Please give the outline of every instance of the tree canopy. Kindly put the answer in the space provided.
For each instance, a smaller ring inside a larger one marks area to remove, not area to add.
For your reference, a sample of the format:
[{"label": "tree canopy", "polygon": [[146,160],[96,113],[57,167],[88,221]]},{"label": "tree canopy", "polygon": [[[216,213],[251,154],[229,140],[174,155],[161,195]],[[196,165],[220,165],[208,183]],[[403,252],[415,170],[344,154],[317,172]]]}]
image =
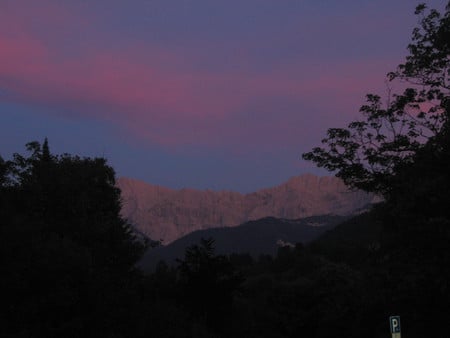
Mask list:
[{"label": "tree canopy", "polygon": [[336,173],[348,186],[388,196],[393,186],[393,178],[400,169],[413,162],[417,152],[426,145],[436,145],[435,140],[443,137],[449,133],[450,103],[450,1],[443,15],[436,10],[428,10],[424,4],[417,5],[415,13],[419,18],[419,25],[413,30],[411,42],[408,46],[409,53],[404,63],[400,64],[395,71],[388,73],[388,80],[406,84],[407,88],[401,93],[391,93],[386,104],[382,104],[381,96],[371,94],[367,95],[367,103],[360,108],[362,119],[352,122],[345,128],[330,128],[322,141],[323,147],[317,147],[302,155],[303,158],[314,162],[319,166]]},{"label": "tree canopy", "polygon": [[43,144],[32,142],[27,144],[28,155],[14,154],[12,160],[6,161],[0,158],[0,258],[2,263],[1,296],[2,301],[1,318],[7,318],[0,329],[0,336],[72,337],[98,335],[122,331],[125,320],[116,322],[113,318],[126,308],[132,298],[124,286],[131,284],[137,271],[134,266],[145,248],[145,244],[137,239],[128,223],[120,215],[120,191],[116,188],[114,171],[103,158],[83,158],[66,154],[58,156],[51,154],[47,139]]}]

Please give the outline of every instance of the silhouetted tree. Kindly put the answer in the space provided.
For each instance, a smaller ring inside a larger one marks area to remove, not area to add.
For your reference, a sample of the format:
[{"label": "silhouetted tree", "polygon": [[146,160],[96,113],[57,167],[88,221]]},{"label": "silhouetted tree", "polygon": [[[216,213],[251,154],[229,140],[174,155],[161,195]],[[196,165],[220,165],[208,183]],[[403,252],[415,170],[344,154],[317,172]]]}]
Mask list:
[{"label": "silhouetted tree", "polygon": [[7,183],[8,168],[8,164],[0,155],[0,187],[1,187]]},{"label": "silhouetted tree", "polygon": [[368,95],[368,104],[362,107],[363,120],[350,123],[347,129],[329,129],[327,136],[323,141],[325,148],[314,148],[311,152],[304,154],[304,158],[337,173],[349,186],[383,194],[386,202],[380,205],[376,213],[371,212],[370,219],[383,225],[378,249],[366,251],[366,265],[359,264],[364,275],[367,288],[362,298],[360,321],[367,321],[373,333],[381,332],[382,323],[389,314],[398,313],[402,315],[406,335],[413,337],[444,335],[450,328],[445,316],[450,302],[450,254],[448,248],[450,237],[450,212],[448,206],[450,195],[450,3],[449,1],[443,15],[422,5],[417,6],[416,13],[420,18],[420,25],[414,29],[406,61],[393,72],[388,74],[389,80],[404,81],[409,87],[400,95],[394,95],[386,108],[382,108],[380,96]]},{"label": "silhouetted tree", "polygon": [[43,162],[47,162],[51,161],[51,156],[47,138],[45,138],[42,148],[42,160]]},{"label": "silhouetted tree", "polygon": [[414,29],[411,42],[408,47],[410,53],[403,64],[399,65],[396,71],[388,74],[389,80],[400,80],[412,85],[401,94],[394,94],[384,109],[379,96],[371,94],[367,96],[367,104],[361,107],[362,120],[351,122],[347,128],[332,128],[328,130],[327,135],[322,141],[325,147],[317,147],[303,155],[304,159],[314,161],[318,166],[336,172],[336,176],[342,178],[346,184],[352,187],[388,195],[392,188],[392,177],[396,175],[399,166],[412,164],[415,155],[426,143],[444,133],[448,133],[450,113],[450,81],[449,77],[450,63],[450,2],[447,7],[443,16],[433,9],[426,14],[426,6],[422,4],[416,7],[416,14],[420,16],[420,25]]},{"label": "silhouetted tree", "polygon": [[[111,336],[132,328],[132,318],[129,309],[133,307],[133,284],[138,276],[134,265],[144,250],[144,244],[136,239],[131,228],[120,215],[120,192],[115,186],[114,170],[101,158],[82,158],[66,154],[58,156],[51,155],[47,140],[42,147],[38,142],[27,143],[28,156],[14,154],[13,159],[7,163],[8,185],[0,185],[0,195],[5,202],[0,205],[1,224],[0,229],[0,256],[2,264],[2,315],[7,321],[0,328],[0,336],[75,337],[85,335]],[[2,160],[0,168],[4,173],[6,164]]]},{"label": "silhouetted tree", "polygon": [[226,328],[227,323],[229,323],[232,312],[232,306],[235,293],[242,282],[242,277],[234,269],[227,257],[220,255],[215,255],[214,243],[214,239],[201,239],[200,245],[194,245],[186,249],[184,260],[180,260],[178,269],[179,273],[179,282],[181,294],[181,300],[185,307],[198,319],[216,332],[223,332]]}]

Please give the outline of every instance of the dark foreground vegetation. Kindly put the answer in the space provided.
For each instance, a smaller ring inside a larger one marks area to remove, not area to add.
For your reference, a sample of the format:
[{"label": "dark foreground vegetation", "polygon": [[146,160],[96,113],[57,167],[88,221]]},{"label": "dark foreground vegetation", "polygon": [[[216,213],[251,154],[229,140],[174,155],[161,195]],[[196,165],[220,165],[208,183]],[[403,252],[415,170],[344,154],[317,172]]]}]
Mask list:
[{"label": "dark foreground vegetation", "polygon": [[66,155],[57,157],[50,154],[46,144],[31,143],[29,158],[16,155],[13,162],[2,162],[0,250],[2,263],[1,294],[2,299],[0,336],[5,337],[258,337],[389,337],[388,315],[401,314],[403,333],[406,337],[420,337],[449,331],[450,278],[449,223],[450,165],[448,144],[430,160],[428,151],[418,154],[413,165],[408,167],[407,177],[416,183],[394,192],[392,200],[377,206],[372,212],[361,215],[338,226],[307,246],[281,247],[275,256],[260,256],[257,260],[248,254],[215,255],[213,240],[204,240],[188,249],[175,268],[161,262],[153,273],[145,275],[134,267],[146,245],[119,216],[119,193],[115,187],[113,171],[102,159],[83,159]]},{"label": "dark foreground vegetation", "polygon": [[[304,157],[338,173],[348,185],[383,194],[384,201],[370,212],[341,224],[311,244],[280,248],[275,257],[262,256],[257,259],[245,254],[225,256],[214,254],[214,240],[207,239],[188,248],[176,268],[160,263],[154,273],[146,275],[134,267],[148,245],[120,216],[120,195],[115,186],[114,170],[103,160],[51,154],[47,143],[28,143],[29,156],[16,155],[8,162],[0,157],[0,251],[1,269],[0,300],[0,337],[389,337],[388,315],[401,315],[403,337],[447,337],[450,331],[450,176],[450,72],[450,7],[443,16],[419,6],[416,13],[422,16],[421,26],[414,32],[408,59],[390,78],[403,79],[419,86],[394,97],[389,106],[382,110],[379,97],[369,95],[369,104],[361,108],[366,120],[352,123],[348,129],[330,129],[323,148],[316,148]],[[425,102],[428,109],[422,112],[420,104]]]}]

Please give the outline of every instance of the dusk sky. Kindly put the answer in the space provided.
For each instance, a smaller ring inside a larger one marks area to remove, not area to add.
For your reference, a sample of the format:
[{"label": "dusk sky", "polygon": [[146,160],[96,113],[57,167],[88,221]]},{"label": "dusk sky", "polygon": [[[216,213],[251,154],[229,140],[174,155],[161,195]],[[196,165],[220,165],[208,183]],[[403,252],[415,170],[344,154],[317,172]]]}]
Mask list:
[{"label": "dusk sky", "polygon": [[[25,142],[48,138],[52,152],[106,157],[119,176],[133,177],[154,184],[175,188],[189,187],[200,189],[251,191],[279,184],[293,176],[305,173],[326,174],[301,159],[301,154],[319,144],[327,128],[344,126],[356,117],[367,93],[386,94],[385,75],[404,60],[412,30],[418,20],[413,13],[417,2],[409,0],[226,0],[0,0],[0,156],[10,159],[13,152],[25,153]],[[430,7],[442,9],[446,1],[427,1]]]}]

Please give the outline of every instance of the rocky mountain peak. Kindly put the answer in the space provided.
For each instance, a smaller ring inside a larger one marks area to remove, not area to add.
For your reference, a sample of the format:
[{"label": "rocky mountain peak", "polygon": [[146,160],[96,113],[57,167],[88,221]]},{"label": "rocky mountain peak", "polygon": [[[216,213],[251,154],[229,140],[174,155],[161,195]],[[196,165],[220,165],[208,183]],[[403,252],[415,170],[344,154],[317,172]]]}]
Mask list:
[{"label": "rocky mountain peak", "polygon": [[229,191],[204,191],[187,188],[176,190],[163,187],[128,178],[119,178],[117,183],[122,192],[123,203],[122,214],[143,233],[156,240],[162,239],[164,243],[169,243],[193,231],[213,227],[221,227],[236,226],[248,221],[270,216],[280,218],[295,219],[324,214],[348,215],[370,204],[375,196],[359,191],[350,191],[339,178],[307,174],[291,178],[286,182],[278,186],[261,190],[247,194]]}]

